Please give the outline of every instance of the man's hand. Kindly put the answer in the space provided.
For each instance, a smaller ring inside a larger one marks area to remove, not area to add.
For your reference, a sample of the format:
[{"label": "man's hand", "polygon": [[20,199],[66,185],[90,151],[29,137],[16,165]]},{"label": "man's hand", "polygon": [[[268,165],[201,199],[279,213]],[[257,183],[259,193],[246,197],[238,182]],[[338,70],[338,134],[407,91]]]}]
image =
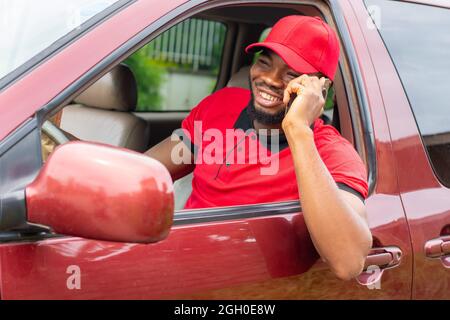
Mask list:
[{"label": "man's hand", "polygon": [[297,95],[290,107],[283,121],[282,126],[284,130],[291,126],[298,127],[310,127],[317,118],[321,116],[324,110],[326,95],[327,92],[331,83],[330,80],[324,77],[320,78],[313,76],[303,75],[290,81],[284,92],[283,102],[288,106],[292,93]]}]

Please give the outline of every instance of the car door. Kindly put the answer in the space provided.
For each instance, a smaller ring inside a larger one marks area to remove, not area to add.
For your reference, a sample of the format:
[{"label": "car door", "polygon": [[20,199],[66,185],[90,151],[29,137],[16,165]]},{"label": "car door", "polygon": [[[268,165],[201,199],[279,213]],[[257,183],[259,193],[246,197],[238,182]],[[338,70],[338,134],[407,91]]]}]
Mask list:
[{"label": "car door", "polygon": [[[358,280],[345,282],[337,279],[320,260],[308,235],[299,204],[295,202],[265,204],[178,212],[175,216],[174,224],[167,239],[153,244],[117,243],[50,234],[40,226],[0,232],[0,285],[2,299],[54,298],[59,299],[131,298],[239,298],[289,299],[314,298],[411,298],[412,261],[408,228],[400,199],[392,150],[379,88],[370,81],[375,75],[360,27],[347,1],[333,1],[334,21],[328,13],[328,20],[339,28],[345,51],[352,60],[344,65],[353,74],[356,88],[353,98],[360,100],[361,123],[355,120],[355,127],[364,130],[355,134],[366,147],[373,191],[366,203],[375,247],[368,260],[369,272]],[[33,117],[14,132],[0,146],[1,162],[2,196],[31,182],[40,168],[38,118]],[[14,114],[16,123],[21,122],[34,113],[28,109]],[[73,70],[63,79],[69,84],[70,78],[91,69],[84,64],[84,69]],[[63,51],[58,61],[64,62],[68,55],[84,48],[75,44],[71,51]],[[140,10],[132,11],[130,15],[156,4],[151,1],[137,1]],[[77,88],[71,88],[60,96],[60,101],[67,99]],[[177,6],[171,4],[158,11],[161,16]],[[31,103],[38,109],[44,104],[42,98]],[[185,5],[182,10],[193,9],[195,3]],[[120,50],[108,59],[120,59]],[[26,82],[38,81],[38,74]],[[98,49],[106,56],[107,49]],[[47,66],[57,67],[50,60]],[[115,30],[113,20],[108,26]],[[95,36],[88,43],[94,45]],[[26,208],[17,208],[19,214]],[[47,89],[48,98],[53,92]]]},{"label": "car door", "polygon": [[[385,102],[399,173],[399,183],[403,205],[406,211],[411,232],[414,255],[414,280],[413,297],[417,299],[449,299],[450,277],[450,182],[449,178],[450,166],[450,137],[450,111],[446,93],[450,88],[446,77],[450,66],[448,61],[450,36],[445,32],[450,26],[450,9],[448,5],[434,6],[429,4],[393,2],[381,0],[369,0],[365,3],[382,14],[381,27],[372,31],[373,39],[380,35],[385,44],[380,39],[372,41],[374,49],[384,51],[384,55],[375,61]],[[420,50],[411,50],[409,44],[414,47],[420,46]],[[420,12],[420,17],[412,16],[413,12]]]}]

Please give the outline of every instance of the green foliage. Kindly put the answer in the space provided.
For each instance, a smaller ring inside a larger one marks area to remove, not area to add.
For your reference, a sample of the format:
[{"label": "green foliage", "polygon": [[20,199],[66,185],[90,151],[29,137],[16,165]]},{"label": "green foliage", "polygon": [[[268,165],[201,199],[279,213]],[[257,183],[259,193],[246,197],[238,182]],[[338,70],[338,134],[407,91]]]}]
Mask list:
[{"label": "green foliage", "polygon": [[139,50],[124,61],[132,70],[136,78],[138,90],[138,94],[137,111],[151,111],[160,110],[162,106],[163,98],[160,93],[161,85],[165,79],[166,73],[166,67],[149,58],[144,50]]},{"label": "green foliage", "polygon": [[335,103],[336,99],[334,86],[331,86],[328,91],[328,92],[325,105],[324,108],[325,110],[329,110],[334,108]]},{"label": "green foliage", "polygon": [[[161,91],[163,85],[167,82],[167,88],[171,91],[174,83],[178,81],[176,75],[186,73],[202,75],[206,77],[218,76],[226,31],[226,26],[221,23],[195,19],[189,19],[175,26],[154,39],[124,61],[134,72],[138,85],[138,96],[137,111],[156,111],[164,109],[169,102],[181,106],[184,101],[197,95],[196,88],[189,92],[187,97],[169,96],[165,102],[165,95]],[[215,88],[215,83],[210,83],[211,91]]]}]

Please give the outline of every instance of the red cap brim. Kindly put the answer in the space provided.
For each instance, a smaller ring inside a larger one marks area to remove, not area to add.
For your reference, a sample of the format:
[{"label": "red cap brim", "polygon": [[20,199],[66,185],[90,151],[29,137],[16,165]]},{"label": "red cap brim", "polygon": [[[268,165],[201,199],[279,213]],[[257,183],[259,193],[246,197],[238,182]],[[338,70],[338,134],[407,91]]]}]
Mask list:
[{"label": "red cap brim", "polygon": [[252,44],[246,47],[245,52],[249,53],[253,53],[265,48],[269,49],[275,52],[278,56],[282,58],[285,63],[291,68],[297,72],[304,74],[310,74],[320,72],[310,64],[302,57],[294,51],[288,47],[284,45],[278,43],[268,42],[261,42]]}]

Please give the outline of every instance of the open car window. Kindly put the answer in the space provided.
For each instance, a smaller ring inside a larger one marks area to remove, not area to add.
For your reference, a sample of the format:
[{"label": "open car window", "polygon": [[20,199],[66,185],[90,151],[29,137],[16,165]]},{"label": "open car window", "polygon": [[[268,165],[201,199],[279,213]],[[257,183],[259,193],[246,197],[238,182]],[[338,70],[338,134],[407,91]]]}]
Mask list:
[{"label": "open car window", "polygon": [[227,29],[226,25],[220,22],[196,18],[189,18],[179,23],[163,33],[129,57],[125,62],[134,72],[138,85],[138,101],[136,111],[185,111],[190,110],[194,107],[205,97],[214,91],[218,78]]},{"label": "open car window", "polygon": [[[234,63],[238,71],[226,75],[229,83],[244,67],[248,67],[254,56],[247,56],[237,59],[233,50],[238,48],[243,56],[246,42],[264,39],[270,30],[271,22],[259,21],[250,22],[239,29],[234,25],[234,12],[221,11],[224,19],[214,20],[215,16],[209,16],[207,12],[182,20],[144,45],[122,62],[133,72],[136,81],[138,102],[136,110],[129,108],[117,110],[100,106],[94,101],[73,101],[64,109],[61,124],[62,129],[85,141],[99,142],[132,149],[127,143],[123,144],[122,139],[114,140],[112,136],[128,136],[128,132],[137,133],[147,149],[154,144],[153,139],[158,142],[172,134],[174,130],[180,127],[181,120],[175,112],[160,113],[144,111],[188,111],[214,90],[220,71],[225,72]],[[276,203],[264,203],[256,199],[254,204],[231,207],[200,209],[195,212],[198,217],[206,217],[220,215],[225,212],[248,210],[252,212],[258,211],[262,216],[279,209],[283,212],[287,202],[291,211],[299,208],[298,200],[291,201],[284,198]],[[191,214],[181,210],[192,191],[192,174],[183,180],[175,183],[175,206],[177,218],[183,219],[183,214]],[[132,125],[115,134],[119,117],[127,119]],[[239,40],[232,49],[224,48],[230,35]],[[230,168],[226,165],[221,168],[222,175]],[[253,35],[246,35],[244,30],[251,30]],[[279,16],[287,15],[286,11],[279,11]],[[272,12],[274,8],[263,8],[268,12]],[[248,69],[243,77],[248,81]],[[162,69],[162,76],[157,74],[158,69]],[[238,35],[238,30],[243,32],[241,39]],[[104,130],[98,123],[109,127]],[[343,83],[339,92],[344,93]],[[142,123],[142,130],[133,130],[133,128],[140,128]],[[202,92],[192,91],[194,87]],[[188,41],[190,36],[196,41]],[[344,109],[348,106],[340,103]],[[72,130],[75,126],[80,131]],[[155,84],[159,77],[161,82]],[[104,121],[107,117],[112,121]],[[204,85],[203,80],[209,82]],[[92,97],[99,97],[95,93]],[[260,211],[257,206],[264,209]],[[339,78],[338,82],[344,82]],[[122,87],[116,87],[122,91]]]}]

